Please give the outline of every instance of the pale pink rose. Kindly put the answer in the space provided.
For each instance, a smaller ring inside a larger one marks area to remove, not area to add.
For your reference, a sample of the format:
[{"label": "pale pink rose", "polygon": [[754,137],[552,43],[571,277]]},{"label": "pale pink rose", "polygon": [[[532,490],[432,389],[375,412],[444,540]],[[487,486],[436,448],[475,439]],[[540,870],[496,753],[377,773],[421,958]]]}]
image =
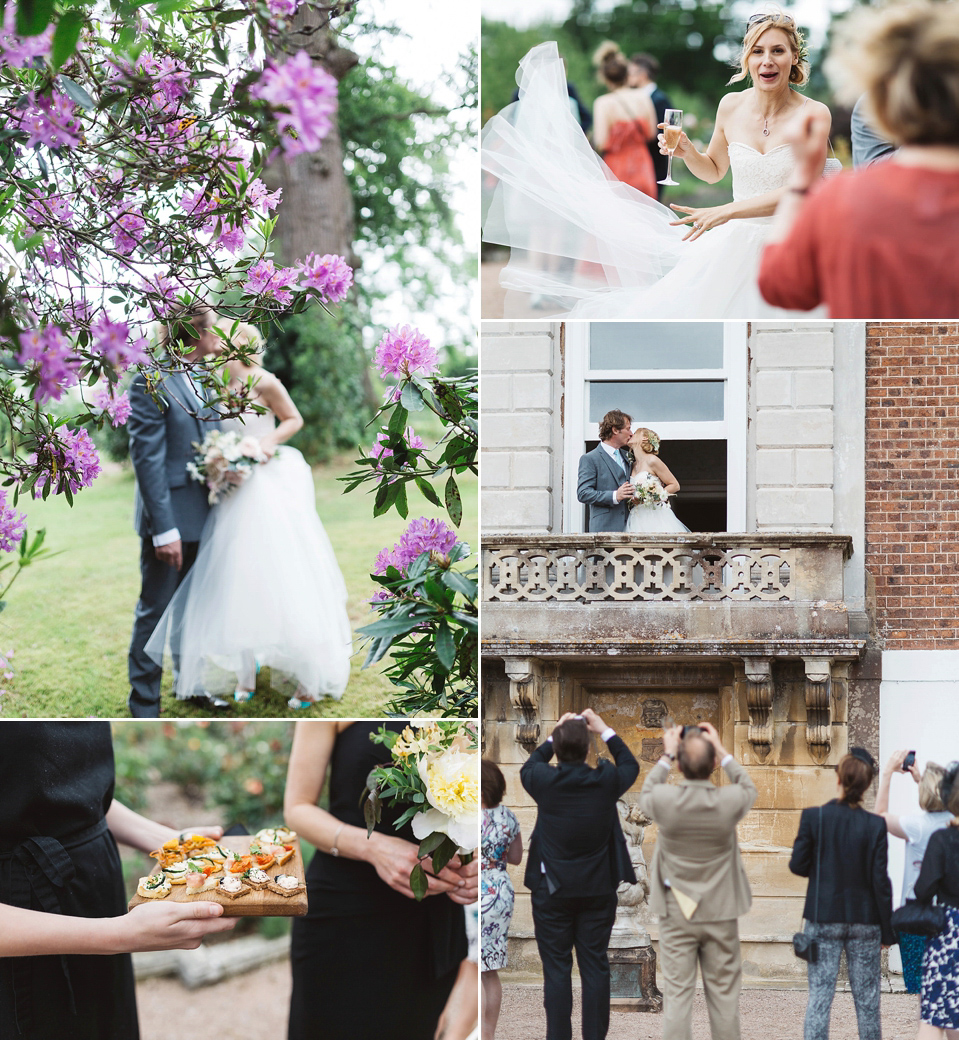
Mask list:
[{"label": "pale pink rose", "polygon": [[258,439],[251,436],[246,436],[239,442],[239,451],[243,456],[260,461],[263,457],[263,453]]}]

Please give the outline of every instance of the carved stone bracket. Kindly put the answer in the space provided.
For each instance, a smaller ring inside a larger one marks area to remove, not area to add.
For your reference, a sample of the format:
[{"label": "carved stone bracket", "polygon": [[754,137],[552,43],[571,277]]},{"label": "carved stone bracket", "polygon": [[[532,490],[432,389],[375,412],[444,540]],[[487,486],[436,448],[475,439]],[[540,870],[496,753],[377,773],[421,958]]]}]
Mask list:
[{"label": "carved stone bracket", "polygon": [[510,683],[510,699],[512,706],[524,716],[517,726],[516,741],[529,753],[538,746],[540,733],[539,716],[543,680],[542,669],[542,661],[536,658],[506,658],[505,663],[506,672]]},{"label": "carved stone bracket", "polygon": [[832,737],[831,682],[832,660],[828,658],[803,658],[805,671],[805,696],[807,720],[806,727],[806,740],[809,751],[814,760],[822,765],[830,753]]},{"label": "carved stone bracket", "polygon": [[771,749],[772,743],[772,706],[773,688],[770,658],[743,658],[747,683],[747,704],[749,723],[747,736],[750,743],[761,762],[765,761]]}]

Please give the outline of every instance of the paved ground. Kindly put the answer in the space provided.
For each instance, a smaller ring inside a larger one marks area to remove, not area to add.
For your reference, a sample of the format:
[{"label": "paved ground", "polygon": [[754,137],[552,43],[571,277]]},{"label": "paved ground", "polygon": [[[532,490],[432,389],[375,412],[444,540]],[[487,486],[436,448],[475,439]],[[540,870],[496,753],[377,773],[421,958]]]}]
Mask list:
[{"label": "paved ground", "polygon": [[[743,990],[741,1001],[742,1040],[802,1040],[806,997],[805,991]],[[540,987],[533,985],[504,985],[503,1007],[495,1040],[541,1040],[545,1035],[545,1020]],[[881,998],[882,1040],[914,1040],[918,1026],[918,996],[886,992]],[[662,1029],[662,1015],[614,1012],[607,1040],[659,1040]],[[854,1040],[858,1035],[852,997],[847,993],[838,993],[834,1001],[831,1024],[831,1037],[835,1040]],[[695,998],[692,1035],[694,1040],[709,1040],[710,1035],[704,999],[700,991]],[[575,1025],[579,1021],[580,1005],[578,994],[574,994],[574,1039],[581,1035]]]},{"label": "paved ground", "polygon": [[182,1035],[201,1035],[218,1040],[248,1040],[253,1035],[269,1036],[273,1040],[286,1037],[291,980],[289,961],[280,961],[267,966],[194,991],[187,990],[175,977],[148,979],[137,983],[137,996],[142,1040],[165,1040]]}]

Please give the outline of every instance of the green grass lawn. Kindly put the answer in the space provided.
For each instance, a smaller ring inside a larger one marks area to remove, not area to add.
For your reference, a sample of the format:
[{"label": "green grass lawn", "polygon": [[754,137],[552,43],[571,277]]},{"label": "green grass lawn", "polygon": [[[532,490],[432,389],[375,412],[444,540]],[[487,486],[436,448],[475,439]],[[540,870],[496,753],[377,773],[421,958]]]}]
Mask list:
[{"label": "green grass lawn", "polygon": [[[62,498],[39,502],[21,500],[20,507],[29,514],[29,531],[46,527],[48,547],[62,555],[40,561],[20,576],[7,598],[7,607],[0,616],[0,652],[14,649],[15,676],[0,699],[0,712],[6,717],[127,717],[126,655],[139,587],[139,541],[132,527],[133,478],[131,469],[114,468],[77,496],[72,510]],[[407,522],[394,513],[372,519],[372,497],[361,488],[345,496],[337,479],[352,469],[351,457],[343,457],[314,470],[318,511],[331,540],[349,591],[349,615],[355,629],[373,620],[366,602],[376,588],[368,576],[380,548],[397,540]],[[296,716],[374,717],[380,715],[392,691],[379,666],[363,671],[364,654],[357,636],[351,681],[341,701],[326,700]],[[249,704],[230,706],[225,717],[290,716],[285,697],[267,689],[267,676],[261,676],[257,694]],[[464,503],[463,537],[476,549],[478,545],[477,483],[472,476],[461,481]],[[162,710],[166,716],[190,716],[208,714],[172,696],[170,675],[164,675]],[[411,487],[410,517],[444,515]]]}]

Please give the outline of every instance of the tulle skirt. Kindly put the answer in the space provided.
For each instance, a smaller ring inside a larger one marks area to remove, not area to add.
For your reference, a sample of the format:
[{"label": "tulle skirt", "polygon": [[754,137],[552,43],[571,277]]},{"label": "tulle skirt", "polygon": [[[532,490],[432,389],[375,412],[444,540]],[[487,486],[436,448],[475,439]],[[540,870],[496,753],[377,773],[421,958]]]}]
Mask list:
[{"label": "tulle skirt", "polygon": [[269,462],[255,467],[249,479],[210,511],[194,566],[181,585],[148,642],[145,652],[158,663],[172,664],[178,698],[230,693],[236,688],[253,689],[257,667],[271,667],[274,686],[305,699],[341,696],[349,679],[352,636],[346,608],[346,588],[328,538],[316,512],[312,473],[300,452],[283,445]]},{"label": "tulle skirt", "polygon": [[689,528],[678,519],[669,505],[638,504],[631,508],[627,519],[626,533],[655,533],[653,534],[688,532]]},{"label": "tulle skirt", "polygon": [[757,287],[759,260],[771,221],[769,217],[732,220],[687,243],[682,240],[689,227],[670,227],[677,214],[639,191],[617,180],[591,147],[566,102],[565,70],[554,43],[544,43],[530,51],[519,65],[520,100],[492,118],[484,128],[482,162],[487,174],[483,239],[511,247],[511,258],[500,279],[507,291],[505,316],[560,316],[577,318],[680,319],[810,317],[809,312],[793,314],[765,303]]}]

